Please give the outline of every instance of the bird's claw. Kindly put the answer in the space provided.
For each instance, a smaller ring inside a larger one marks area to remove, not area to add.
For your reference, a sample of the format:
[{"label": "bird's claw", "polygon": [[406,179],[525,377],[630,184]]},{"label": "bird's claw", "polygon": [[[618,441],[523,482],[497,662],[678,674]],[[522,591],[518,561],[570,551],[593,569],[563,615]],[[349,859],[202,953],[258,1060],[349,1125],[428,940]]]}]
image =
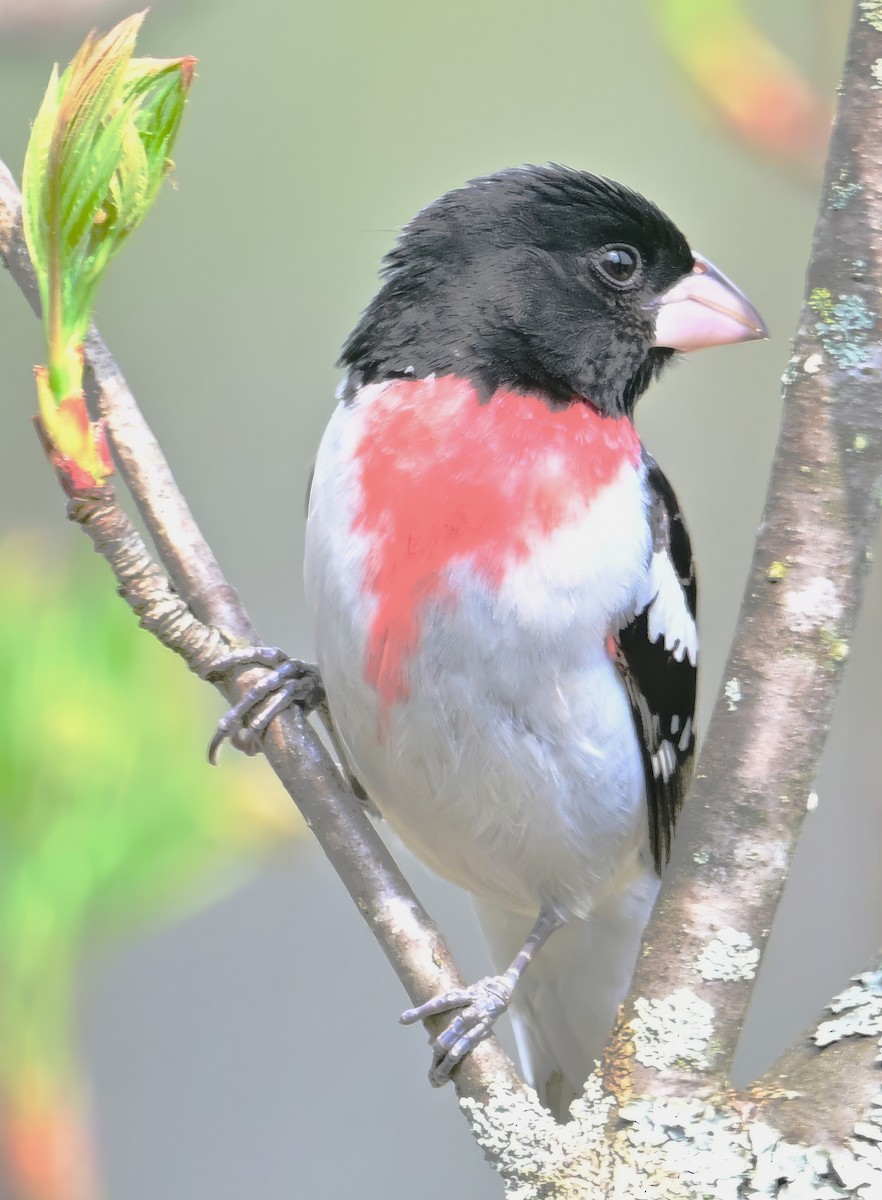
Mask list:
[{"label": "bird's claw", "polygon": [[247,754],[255,754],[259,748],[259,739],[275,716],[294,703],[307,713],[325,702],[325,693],[317,667],[289,657],[277,647],[256,646],[232,650],[220,660],[216,660],[205,674],[208,679],[216,679],[237,668],[257,666],[267,668],[267,674],[250,688],[242,698],[224,714],[218,723],[208,749],[208,758],[212,764],[216,763],[218,751],[225,740],[229,739],[236,748]]},{"label": "bird's claw", "polygon": [[469,987],[442,994],[417,1007],[406,1010],[399,1019],[404,1024],[413,1024],[429,1017],[450,1013],[456,1013],[442,1032],[432,1041],[433,1057],[429,1073],[430,1082],[437,1087],[448,1081],[454,1068],[485,1038],[491,1033],[494,1023],[509,1007],[514,985],[506,975],[485,977]]}]

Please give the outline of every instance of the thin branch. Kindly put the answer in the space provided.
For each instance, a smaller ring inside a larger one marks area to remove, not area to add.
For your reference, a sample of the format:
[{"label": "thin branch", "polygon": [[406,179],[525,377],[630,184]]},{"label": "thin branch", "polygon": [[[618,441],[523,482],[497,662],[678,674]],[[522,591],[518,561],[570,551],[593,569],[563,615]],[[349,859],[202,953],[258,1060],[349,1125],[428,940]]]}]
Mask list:
[{"label": "thin branch", "polygon": [[[212,655],[224,645],[217,633],[240,644],[256,641],[252,624],[234,589],[228,585],[176,485],[173,476],[120,371],[95,330],[86,345],[97,400],[134,499],[149,528],[175,587],[152,561],[142,540],[115,503],[112,490],[76,497],[68,513],[88,531],[98,552],[107,560],[142,623],[201,674],[210,669]],[[443,938],[418,901],[357,799],[352,795],[312,726],[296,711],[277,716],[263,740],[263,751],[289,795],[294,800],[381,946],[412,1001],[419,1004],[436,993],[464,986]],[[0,255],[34,309],[38,311],[33,275],[22,232],[20,193],[7,168],[0,162]],[[517,1093],[525,1089],[511,1062],[494,1039],[487,1040],[457,1074],[457,1092],[479,1100],[486,1099],[491,1084]],[[239,699],[255,676],[244,670],[234,682],[217,684],[227,700]]]},{"label": "thin branch", "polygon": [[687,984],[714,1012],[713,1050],[694,1080],[724,1077],[743,1025],[754,976],[743,953],[734,980],[720,981],[695,966],[720,929],[738,931],[758,950],[765,946],[826,739],[879,522],[882,451],[879,298],[882,287],[882,94],[872,68],[882,55],[880,5],[856,4],[797,337],[785,379],[783,419],[764,513],[734,641],[677,844],[671,877],[646,933],[646,945],[611,1059],[621,1090],[682,1092],[690,1069],[677,1067],[665,1073],[646,1070],[630,1058],[627,1031],[635,1011],[633,997],[665,997]]},{"label": "thin branch", "polygon": [[114,490],[107,485],[89,492],[79,491],[68,501],[68,516],[90,537],[96,550],[109,564],[118,583],[119,593],[138,617],[140,626],[151,633],[166,647],[181,656],[195,673],[203,675],[228,650],[225,641],[217,630],[198,621],[183,600],[172,587],[166,575],[151,558],[145,543],[123,510],[117,506]]},{"label": "thin branch", "polygon": [[115,457],[156,549],[174,584],[199,619],[222,630],[229,640],[239,644],[253,644],[257,635],[235,590],[230,586],[183,497],[156,438],[148,426],[120,370],[94,326],[86,339],[86,393],[106,422]]}]

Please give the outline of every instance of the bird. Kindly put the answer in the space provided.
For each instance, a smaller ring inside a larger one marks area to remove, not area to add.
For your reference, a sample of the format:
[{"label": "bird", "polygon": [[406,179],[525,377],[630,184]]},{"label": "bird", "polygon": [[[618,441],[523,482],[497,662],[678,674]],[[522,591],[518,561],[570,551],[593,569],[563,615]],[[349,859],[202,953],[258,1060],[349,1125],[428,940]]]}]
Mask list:
[{"label": "bird", "polygon": [[697,663],[696,582],[689,535],[673,489],[634,429],[634,404],[678,352],[766,337],[764,322],[742,292],[699,253],[660,209],[629,187],[587,171],[551,164],[501,170],[448,192],[416,214],[383,260],[380,286],[342,348],[339,400],[318,449],[308,504],[304,584],[314,619],[318,665],[342,750],[374,809],[431,870],[471,893],[488,943],[492,972],[468,988],[428,998],[402,1015],[406,1024],[444,1013],[448,1024],[434,1040],[430,1078],[440,1085],[509,1008],[522,1068],[548,1108],[562,1121],[599,1057],[630,979],[688,785],[694,754]]}]

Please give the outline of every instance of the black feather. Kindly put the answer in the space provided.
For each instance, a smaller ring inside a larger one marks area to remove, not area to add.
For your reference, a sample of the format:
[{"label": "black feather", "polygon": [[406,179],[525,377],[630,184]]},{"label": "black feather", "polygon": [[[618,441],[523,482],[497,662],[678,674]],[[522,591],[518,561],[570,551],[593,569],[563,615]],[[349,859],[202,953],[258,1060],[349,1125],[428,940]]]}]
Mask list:
[{"label": "black feather", "polygon": [[[347,396],[370,382],[448,374],[466,378],[487,398],[500,386],[546,397],[554,403],[584,399],[611,416],[627,413],[673,352],[652,346],[654,326],[647,304],[693,268],[694,260],[685,238],[665,214],[638,193],[605,178],[554,165],[502,171],[446,194],[415,216],[383,263],[383,284],[344,346],[340,362],[349,369]],[[593,264],[601,248],[615,244],[633,246],[640,260],[640,286],[624,290],[606,284]]]},{"label": "black feather", "polygon": [[[616,634],[615,662],[626,686],[642,752],[647,798],[650,841],[655,866],[659,874],[669,858],[673,833],[689,785],[695,750],[694,717],[698,668],[685,653],[680,660],[665,645],[664,637],[651,642],[649,628],[650,603]],[[647,480],[652,502],[650,512],[654,549],[670,556],[686,606],[693,619],[696,613],[697,587],[689,538],[674,491],[654,460],[644,451],[648,472]],[[667,771],[659,769],[660,753],[671,766]]]}]

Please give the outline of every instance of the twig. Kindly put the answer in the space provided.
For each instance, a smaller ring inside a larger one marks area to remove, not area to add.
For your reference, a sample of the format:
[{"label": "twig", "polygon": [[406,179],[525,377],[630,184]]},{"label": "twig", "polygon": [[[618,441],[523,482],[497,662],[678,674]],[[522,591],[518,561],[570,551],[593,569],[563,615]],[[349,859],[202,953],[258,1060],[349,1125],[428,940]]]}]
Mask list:
[{"label": "twig", "polygon": [[[257,641],[253,627],[234,589],[228,585],[178,489],[173,476],[122,375],[96,331],[92,331],[86,347],[97,399],[134,500],[175,583],[173,590],[124,514],[114,505],[112,492],[78,497],[69,513],[89,531],[96,549],[111,565],[127,600],[147,627],[202,675],[210,666],[211,653],[223,644],[217,633],[240,644]],[[294,800],[383,949],[412,1001],[419,1004],[436,993],[464,986],[443,938],[420,904],[310,724],[295,711],[276,717],[263,740],[263,751],[289,795]],[[37,312],[33,274],[22,235],[20,193],[7,168],[0,162],[0,257]],[[497,1042],[490,1038],[458,1073],[457,1088],[461,1095],[486,1100],[491,1083],[517,1093],[525,1087]],[[254,674],[245,670],[233,683],[217,685],[229,701],[241,697]],[[139,562],[140,575],[131,571],[132,561]]]}]

